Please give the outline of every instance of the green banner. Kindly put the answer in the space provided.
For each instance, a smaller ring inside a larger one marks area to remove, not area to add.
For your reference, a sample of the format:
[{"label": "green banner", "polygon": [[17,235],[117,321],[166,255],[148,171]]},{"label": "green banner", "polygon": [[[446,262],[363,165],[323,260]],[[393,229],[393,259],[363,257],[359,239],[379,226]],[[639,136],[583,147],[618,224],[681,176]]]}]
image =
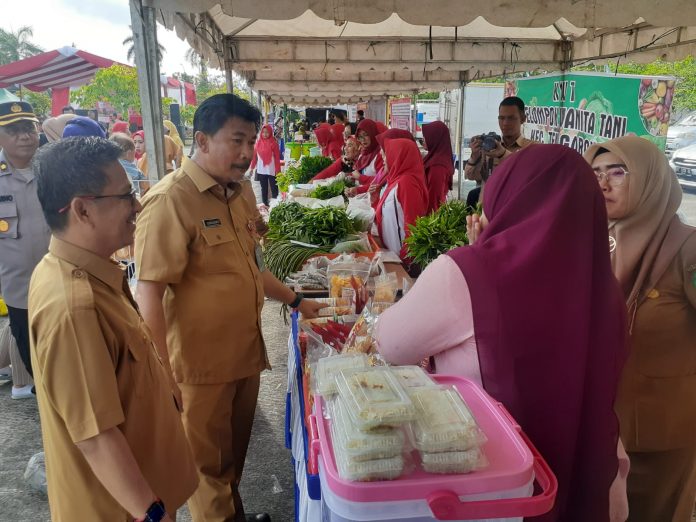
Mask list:
[{"label": "green banner", "polygon": [[648,139],[664,151],[669,123],[676,79],[669,77],[615,75],[579,72],[581,73],[558,73],[506,82],[505,96],[518,96],[525,102],[527,120],[524,126],[526,137],[542,143],[557,143],[568,146],[582,154],[591,145],[630,134]]}]

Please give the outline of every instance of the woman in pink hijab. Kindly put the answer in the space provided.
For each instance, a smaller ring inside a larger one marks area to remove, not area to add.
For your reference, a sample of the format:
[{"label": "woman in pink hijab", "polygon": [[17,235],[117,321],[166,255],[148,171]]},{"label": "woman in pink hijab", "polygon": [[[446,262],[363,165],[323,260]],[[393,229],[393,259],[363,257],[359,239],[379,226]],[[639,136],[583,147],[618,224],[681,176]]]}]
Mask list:
[{"label": "woman in pink hijab", "polygon": [[380,316],[376,333],[380,353],[392,364],[412,364],[431,356],[435,372],[461,375],[481,384],[493,398],[503,403],[547,461],[558,479],[559,487],[554,510],[534,521],[555,522],[608,522],[610,518],[610,488],[617,475],[618,420],[613,408],[621,371],[627,356],[625,307],[621,290],[612,272],[607,237],[607,216],[603,198],[592,170],[578,153],[559,145],[535,145],[515,154],[501,165],[485,187],[481,223],[470,232],[475,244],[456,249],[430,263],[405,298]]}]

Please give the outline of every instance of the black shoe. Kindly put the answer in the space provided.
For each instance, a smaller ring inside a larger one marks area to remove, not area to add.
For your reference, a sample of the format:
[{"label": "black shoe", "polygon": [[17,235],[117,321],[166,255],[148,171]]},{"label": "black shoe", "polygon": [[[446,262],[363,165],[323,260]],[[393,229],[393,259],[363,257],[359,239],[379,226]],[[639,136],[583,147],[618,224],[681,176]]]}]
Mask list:
[{"label": "black shoe", "polygon": [[271,517],[266,513],[252,513],[250,514],[246,514],[245,517],[247,522],[271,522]]}]

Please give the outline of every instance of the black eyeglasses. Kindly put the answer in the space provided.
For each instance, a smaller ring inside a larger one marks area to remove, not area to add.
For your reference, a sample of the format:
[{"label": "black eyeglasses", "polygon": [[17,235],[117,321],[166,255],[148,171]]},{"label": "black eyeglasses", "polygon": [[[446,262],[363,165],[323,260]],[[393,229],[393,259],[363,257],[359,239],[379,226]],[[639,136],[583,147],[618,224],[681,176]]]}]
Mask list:
[{"label": "black eyeglasses", "polygon": [[[136,201],[137,197],[137,191],[133,188],[128,192],[123,194],[107,195],[77,195],[72,198],[81,198],[90,200],[94,200],[110,198],[114,198],[122,200],[130,200],[131,205]],[[72,200],[71,198],[71,202],[67,205],[59,210],[58,213],[61,214],[67,211],[70,207]]]}]

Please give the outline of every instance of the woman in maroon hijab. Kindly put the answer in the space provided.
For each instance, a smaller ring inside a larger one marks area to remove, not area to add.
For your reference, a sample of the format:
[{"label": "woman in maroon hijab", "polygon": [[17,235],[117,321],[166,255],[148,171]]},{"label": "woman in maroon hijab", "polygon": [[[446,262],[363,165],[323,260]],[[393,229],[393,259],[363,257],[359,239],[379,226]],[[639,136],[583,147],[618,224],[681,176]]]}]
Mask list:
[{"label": "woman in maroon hijab", "polygon": [[423,125],[422,130],[424,140],[428,153],[424,160],[425,173],[429,196],[429,212],[435,211],[446,201],[447,193],[451,190],[454,171],[454,167],[450,135],[448,127],[442,121],[436,121]]},{"label": "woman in maroon hijab", "polygon": [[480,383],[491,396],[503,403],[540,451],[558,478],[559,488],[554,511],[535,520],[566,522],[607,522],[610,518],[609,488],[617,475],[618,422],[613,409],[620,373],[627,354],[625,312],[622,293],[612,272],[606,235],[607,219],[603,198],[591,169],[576,152],[558,145],[536,145],[514,155],[498,168],[485,187],[480,235],[472,246],[457,248],[430,264],[404,299],[381,315],[376,334],[380,352],[390,363],[411,364],[432,356],[436,372],[462,375]]}]

